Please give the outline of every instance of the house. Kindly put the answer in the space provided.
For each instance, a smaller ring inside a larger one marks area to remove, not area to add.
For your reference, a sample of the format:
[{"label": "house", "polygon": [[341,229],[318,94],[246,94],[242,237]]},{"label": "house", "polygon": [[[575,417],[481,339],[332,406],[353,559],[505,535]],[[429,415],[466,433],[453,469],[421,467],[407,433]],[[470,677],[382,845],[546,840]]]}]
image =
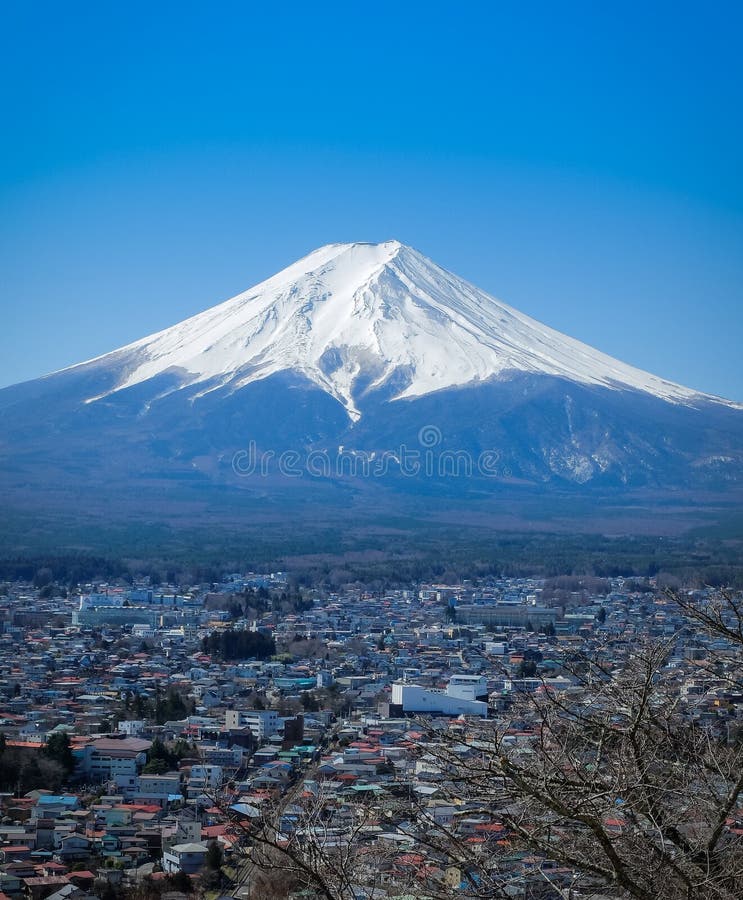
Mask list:
[{"label": "house", "polygon": [[168,873],[173,873],[180,870],[187,874],[194,874],[199,872],[204,864],[208,848],[202,843],[188,842],[174,845],[163,853],[163,870]]},{"label": "house", "polygon": [[57,818],[68,812],[76,811],[80,808],[79,798],[74,795],[64,795],[44,794],[40,793],[36,799],[36,805],[32,812],[33,817],[37,819],[50,819]]},{"label": "house", "polygon": [[73,833],[58,837],[56,840],[58,842],[54,854],[55,858],[63,862],[84,860],[88,858],[91,852],[92,843],[90,839],[80,834]]},{"label": "house", "polygon": [[88,893],[78,886],[72,884],[68,884],[48,896],[45,900],[93,900],[94,895]]},{"label": "house", "polygon": [[99,852],[104,857],[117,857],[121,856],[121,839],[118,834],[106,833],[99,841]]},{"label": "house", "polygon": [[38,877],[30,877],[23,880],[25,891],[32,900],[40,900],[46,897],[64,887],[71,887],[69,879],[65,876],[40,876]]}]

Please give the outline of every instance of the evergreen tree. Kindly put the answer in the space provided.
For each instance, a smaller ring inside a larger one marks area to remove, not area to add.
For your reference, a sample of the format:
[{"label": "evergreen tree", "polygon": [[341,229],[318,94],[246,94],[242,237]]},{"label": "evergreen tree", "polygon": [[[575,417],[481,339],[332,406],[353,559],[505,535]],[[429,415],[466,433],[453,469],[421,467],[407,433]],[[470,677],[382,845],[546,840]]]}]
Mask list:
[{"label": "evergreen tree", "polygon": [[75,760],[71,749],[69,737],[66,732],[55,732],[49,736],[45,746],[42,751],[44,755],[60,764],[68,775],[75,769]]},{"label": "evergreen tree", "polygon": [[217,841],[213,840],[208,845],[207,853],[205,859],[206,864],[208,868],[214,871],[218,871],[221,867],[223,862],[223,853],[222,849]]}]

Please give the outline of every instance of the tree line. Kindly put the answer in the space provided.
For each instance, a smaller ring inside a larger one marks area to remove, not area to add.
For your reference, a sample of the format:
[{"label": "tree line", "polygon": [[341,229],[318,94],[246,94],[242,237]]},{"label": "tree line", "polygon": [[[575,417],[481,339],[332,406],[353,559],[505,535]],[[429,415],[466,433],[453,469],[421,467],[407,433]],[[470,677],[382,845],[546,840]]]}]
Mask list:
[{"label": "tree line", "polygon": [[228,628],[213,632],[202,639],[202,652],[227,660],[265,659],[275,654],[276,648],[274,639],[258,632]]}]

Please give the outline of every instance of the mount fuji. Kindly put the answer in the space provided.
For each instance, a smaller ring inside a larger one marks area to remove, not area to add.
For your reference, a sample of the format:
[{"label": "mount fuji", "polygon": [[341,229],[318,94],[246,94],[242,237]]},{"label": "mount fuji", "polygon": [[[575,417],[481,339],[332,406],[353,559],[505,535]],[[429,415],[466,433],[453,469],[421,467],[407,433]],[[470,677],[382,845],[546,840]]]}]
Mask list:
[{"label": "mount fuji", "polygon": [[478,290],[397,241],[378,244],[335,244],[322,247],[261,284],[201,314],[87,364],[110,369],[116,387],[85,401],[96,401],[169,372],[181,375],[176,390],[201,384],[193,399],[224,387],[233,391],[281,371],[299,372],[343,405],[353,421],[360,419],[364,396],[394,382],[393,399],[418,397],[452,387],[476,383],[517,372],[561,377],[575,382],[643,392],[673,402],[719,401],[637,370],[546,327]]},{"label": "mount fuji", "polygon": [[[266,496],[279,487],[299,496],[319,482],[370,490],[431,491],[435,483],[452,495],[492,493],[505,485],[549,489],[626,491],[630,489],[723,491],[743,484],[743,405],[689,389],[625,364],[535,321],[442,268],[411,247],[392,241],[326,245],[252,288],[185,321],[102,356],[0,392],[0,487],[21,497],[49,498],[61,489],[135,494],[154,485],[174,496],[183,488],[221,491],[250,488]],[[329,464],[303,478],[307,459],[386,461],[373,480]],[[400,452],[448,454],[446,465],[409,475]],[[244,472],[234,464],[249,452],[254,457]],[[282,471],[278,461],[290,453],[292,472]],[[486,472],[478,463],[485,453],[490,461]]]}]

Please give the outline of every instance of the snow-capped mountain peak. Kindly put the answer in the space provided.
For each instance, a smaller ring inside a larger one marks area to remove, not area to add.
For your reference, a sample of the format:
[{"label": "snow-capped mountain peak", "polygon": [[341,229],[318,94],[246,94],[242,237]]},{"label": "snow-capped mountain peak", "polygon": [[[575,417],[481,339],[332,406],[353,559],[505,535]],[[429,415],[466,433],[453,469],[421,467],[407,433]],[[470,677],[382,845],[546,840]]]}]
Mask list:
[{"label": "snow-capped mountain peak", "polygon": [[178,373],[180,385],[197,386],[196,397],[222,387],[233,391],[282,371],[298,372],[340,401],[354,421],[362,415],[364,397],[384,388],[393,400],[418,397],[443,389],[509,377],[509,372],[552,375],[584,384],[645,392],[674,403],[693,404],[704,400],[721,402],[627,365],[531,319],[443,269],[412,248],[393,240],[382,243],[331,244],[320,248],[243,293],[178,324],[95,360],[96,365],[117,369],[116,386],[105,394],[87,398],[89,403],[165,373]]},{"label": "snow-capped mountain peak", "polygon": [[310,500],[321,508],[331,495],[340,497],[343,510],[353,495],[408,516],[411,496],[420,490],[428,503],[439,490],[452,501],[513,496],[525,485],[532,499],[551,486],[613,492],[627,489],[727,491],[743,486],[743,406],[700,394],[634,368],[555,331],[509,307],[395,240],[378,244],[334,244],[322,247],[251,289],[174,326],[89,362],[0,391],[0,489],[47,503],[65,483],[75,498],[92,486],[94,503],[136,503],[140,491],[148,517],[151,491],[161,491],[174,511],[207,510],[233,488],[273,514]]}]

